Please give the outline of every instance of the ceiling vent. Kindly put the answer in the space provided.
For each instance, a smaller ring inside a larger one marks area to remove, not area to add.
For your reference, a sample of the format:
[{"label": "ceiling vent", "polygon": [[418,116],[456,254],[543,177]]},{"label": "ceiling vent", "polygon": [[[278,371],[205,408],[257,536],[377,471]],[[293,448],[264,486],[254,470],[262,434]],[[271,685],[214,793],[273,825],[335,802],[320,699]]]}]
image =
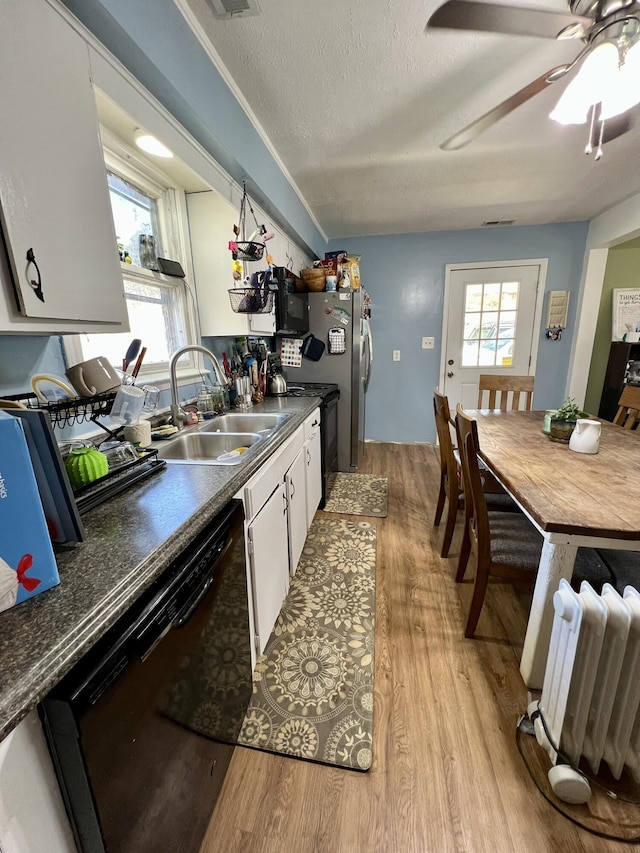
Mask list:
[{"label": "ceiling vent", "polygon": [[258,4],[257,0],[207,0],[216,18],[221,19],[227,19],[256,16],[261,14],[261,10]]},{"label": "ceiling vent", "polygon": [[482,227],[508,226],[514,224],[515,220],[511,219],[503,219],[499,220],[490,220],[482,222]]}]

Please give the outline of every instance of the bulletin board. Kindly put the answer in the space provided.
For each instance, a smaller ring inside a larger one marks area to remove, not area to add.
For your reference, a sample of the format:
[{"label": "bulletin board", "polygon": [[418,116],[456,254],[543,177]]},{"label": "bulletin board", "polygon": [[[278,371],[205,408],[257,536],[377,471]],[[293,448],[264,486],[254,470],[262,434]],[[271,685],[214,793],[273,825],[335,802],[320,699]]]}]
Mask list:
[{"label": "bulletin board", "polygon": [[634,289],[613,289],[612,324],[612,341],[623,341],[629,333],[640,332],[640,288]]}]

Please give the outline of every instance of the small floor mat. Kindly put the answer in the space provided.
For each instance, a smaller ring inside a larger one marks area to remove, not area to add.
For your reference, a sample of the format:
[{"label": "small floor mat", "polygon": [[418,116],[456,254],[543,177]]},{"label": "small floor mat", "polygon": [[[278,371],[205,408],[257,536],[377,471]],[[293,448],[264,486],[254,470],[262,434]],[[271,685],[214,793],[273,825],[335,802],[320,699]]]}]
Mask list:
[{"label": "small floor mat", "polygon": [[257,663],[254,675],[254,691],[238,740],[238,744],[284,755],[362,771],[370,769],[372,758],[374,618],[375,597],[376,526],[369,522],[352,522],[318,515],[312,523],[301,559],[276,624],[263,654]]},{"label": "small floor mat", "polygon": [[357,474],[337,473],[329,479],[327,500],[324,508],[324,512],[340,513],[373,517],[387,517],[387,507],[388,481],[386,477],[378,477],[366,474]]}]

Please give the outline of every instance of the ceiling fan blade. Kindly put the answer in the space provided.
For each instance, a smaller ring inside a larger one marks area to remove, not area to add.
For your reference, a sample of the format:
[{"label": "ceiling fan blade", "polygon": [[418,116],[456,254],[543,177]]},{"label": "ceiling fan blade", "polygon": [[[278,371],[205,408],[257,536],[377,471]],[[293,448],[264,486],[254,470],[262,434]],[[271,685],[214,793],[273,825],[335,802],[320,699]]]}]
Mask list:
[{"label": "ceiling fan blade", "polygon": [[633,128],[634,123],[632,118],[629,113],[625,113],[606,120],[603,135],[602,144],[605,144],[621,136]]},{"label": "ceiling fan blade", "polygon": [[428,19],[427,28],[443,28],[469,30],[540,37],[556,39],[566,28],[570,28],[563,37],[575,37],[582,38],[592,27],[594,21],[589,18],[556,11],[478,2],[471,0],[448,0]]},{"label": "ceiling fan blade", "polygon": [[[518,107],[545,89],[568,71],[569,66],[560,66],[547,72],[471,123],[441,144],[440,148],[447,151],[460,149],[473,141],[485,131]],[[561,75],[560,70],[565,71]]]}]

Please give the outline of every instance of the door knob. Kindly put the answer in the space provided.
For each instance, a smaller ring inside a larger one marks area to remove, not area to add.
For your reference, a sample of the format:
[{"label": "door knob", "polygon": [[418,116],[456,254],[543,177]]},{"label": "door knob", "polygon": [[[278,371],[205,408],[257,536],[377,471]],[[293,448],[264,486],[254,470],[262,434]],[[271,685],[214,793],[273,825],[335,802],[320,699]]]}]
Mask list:
[{"label": "door knob", "polygon": [[454,376],[454,372],[452,371],[447,372],[447,378],[452,378]]}]

